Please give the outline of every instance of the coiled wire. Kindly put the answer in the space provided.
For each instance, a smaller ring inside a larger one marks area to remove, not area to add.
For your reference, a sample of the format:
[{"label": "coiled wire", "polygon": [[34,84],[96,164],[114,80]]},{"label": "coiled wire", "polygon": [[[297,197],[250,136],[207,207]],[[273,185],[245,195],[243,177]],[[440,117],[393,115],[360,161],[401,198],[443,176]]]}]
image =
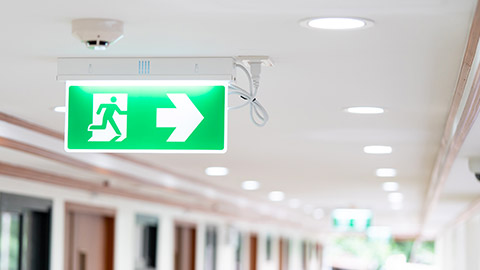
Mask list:
[{"label": "coiled wire", "polygon": [[246,106],[250,104],[250,116],[253,123],[258,126],[261,127],[265,126],[269,119],[268,113],[266,110],[256,98],[259,86],[259,81],[257,80],[253,81],[252,76],[247,68],[240,64],[236,64],[236,67],[242,70],[246,75],[248,79],[249,83],[249,91],[246,90],[234,84],[233,83],[229,85],[229,95],[239,95],[245,102],[240,105],[227,108],[230,110],[239,109]]}]

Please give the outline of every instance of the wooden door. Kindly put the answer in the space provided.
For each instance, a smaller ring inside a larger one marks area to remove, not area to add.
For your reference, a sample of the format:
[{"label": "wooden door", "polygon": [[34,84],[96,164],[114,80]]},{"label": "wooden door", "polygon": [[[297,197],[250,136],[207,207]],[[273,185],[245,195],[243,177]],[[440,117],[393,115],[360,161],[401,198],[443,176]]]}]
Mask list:
[{"label": "wooden door", "polygon": [[196,230],[195,225],[182,223],[181,224],[177,223],[175,227],[175,244],[174,251],[175,249],[174,268],[176,270],[195,270],[196,246]]},{"label": "wooden door", "polygon": [[250,270],[256,270],[257,268],[257,244],[258,240],[256,235],[255,234],[251,234],[253,235],[250,235],[250,244],[249,242],[250,250],[249,256],[250,260]]},{"label": "wooden door", "polygon": [[106,214],[104,211],[93,208],[83,207],[67,207],[67,218],[66,237],[67,243],[66,247],[67,257],[67,264],[69,270],[113,270],[114,232],[114,217],[111,216],[111,213]]},{"label": "wooden door", "polygon": [[286,270],[288,269],[289,243],[287,239],[281,238],[280,237],[279,244],[279,270]]}]

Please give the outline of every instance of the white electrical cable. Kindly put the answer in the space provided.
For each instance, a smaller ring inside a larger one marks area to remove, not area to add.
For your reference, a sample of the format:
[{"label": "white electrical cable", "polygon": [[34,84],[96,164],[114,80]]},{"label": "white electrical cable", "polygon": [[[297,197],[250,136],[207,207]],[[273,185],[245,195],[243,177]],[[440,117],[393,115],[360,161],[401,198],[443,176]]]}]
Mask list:
[{"label": "white electrical cable", "polygon": [[[234,84],[230,84],[229,95],[238,95],[246,101],[242,104],[237,106],[227,108],[230,110],[238,109],[250,104],[250,114],[252,122],[256,125],[260,127],[265,126],[269,119],[268,113],[264,107],[260,103],[256,98],[259,86],[259,82],[258,79],[254,81],[250,72],[247,68],[240,64],[236,64],[236,67],[244,71],[248,79],[249,83],[249,91],[246,90]],[[256,74],[255,78],[259,78],[259,74]]]}]

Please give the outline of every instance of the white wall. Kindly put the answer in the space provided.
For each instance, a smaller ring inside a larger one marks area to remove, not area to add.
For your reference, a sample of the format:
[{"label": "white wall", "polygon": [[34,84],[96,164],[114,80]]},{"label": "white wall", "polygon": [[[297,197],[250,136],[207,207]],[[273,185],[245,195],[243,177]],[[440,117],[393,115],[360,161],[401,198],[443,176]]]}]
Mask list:
[{"label": "white wall", "polygon": [[469,219],[442,233],[436,240],[436,263],[439,270],[449,270],[453,269],[460,270],[475,270],[480,269],[480,211],[479,211]]},{"label": "white wall", "polygon": [[[294,242],[290,251],[289,270],[301,270],[301,259],[300,240],[306,237],[298,232],[275,227],[229,220],[200,213],[192,212],[159,204],[94,193],[8,177],[0,176],[0,192],[45,198],[53,201],[52,218],[51,270],[64,270],[64,247],[65,203],[70,202],[93,206],[116,209],[114,270],[134,270],[135,224],[136,213],[158,217],[159,221],[159,242],[157,258],[158,264],[157,268],[163,270],[172,270],[174,266],[174,224],[175,220],[189,221],[197,224],[196,270],[203,270],[204,254],[205,229],[207,224],[216,226],[218,231],[217,256],[217,270],[234,270],[235,247],[232,241],[226,241],[230,226],[245,232],[254,231],[258,236],[258,252],[257,256],[258,270],[279,270],[278,262],[279,250],[279,239],[281,235],[293,240]],[[272,235],[272,257],[271,261],[266,261],[266,243],[267,235]],[[313,239],[316,235],[307,235]],[[244,262],[244,266],[248,267],[248,263]]]}]

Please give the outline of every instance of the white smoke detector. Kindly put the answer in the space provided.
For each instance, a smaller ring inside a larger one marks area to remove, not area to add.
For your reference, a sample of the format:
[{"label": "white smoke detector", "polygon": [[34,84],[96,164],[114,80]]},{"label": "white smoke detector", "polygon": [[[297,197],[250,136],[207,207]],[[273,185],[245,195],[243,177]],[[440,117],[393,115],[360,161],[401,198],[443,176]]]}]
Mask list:
[{"label": "white smoke detector", "polygon": [[77,19],[72,21],[72,34],[81,40],[89,49],[98,50],[104,50],[110,45],[114,43],[123,37],[124,31],[124,24],[122,21],[110,19]]}]

